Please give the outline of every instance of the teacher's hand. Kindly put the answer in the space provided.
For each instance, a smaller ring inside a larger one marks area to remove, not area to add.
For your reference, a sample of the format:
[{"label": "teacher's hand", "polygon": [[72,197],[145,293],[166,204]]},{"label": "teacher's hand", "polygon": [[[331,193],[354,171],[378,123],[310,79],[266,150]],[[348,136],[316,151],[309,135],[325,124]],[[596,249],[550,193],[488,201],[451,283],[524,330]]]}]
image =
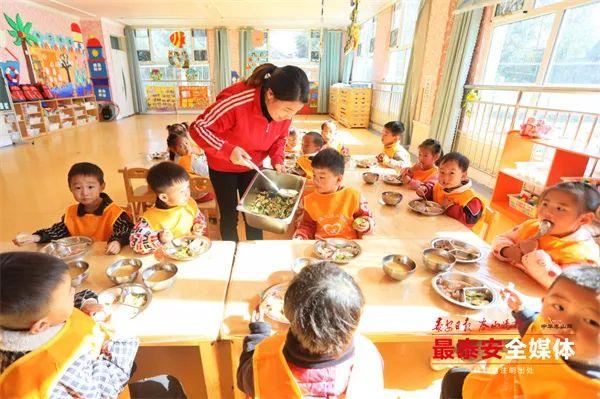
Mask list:
[{"label": "teacher's hand", "polygon": [[285,174],[287,171],[286,167],[282,164],[278,164],[274,165],[275,170],[279,173]]},{"label": "teacher's hand", "polygon": [[236,146],[231,153],[230,158],[230,160],[233,164],[247,167],[251,168],[251,165],[246,161],[251,161],[251,157],[250,156],[244,149],[238,146]]}]

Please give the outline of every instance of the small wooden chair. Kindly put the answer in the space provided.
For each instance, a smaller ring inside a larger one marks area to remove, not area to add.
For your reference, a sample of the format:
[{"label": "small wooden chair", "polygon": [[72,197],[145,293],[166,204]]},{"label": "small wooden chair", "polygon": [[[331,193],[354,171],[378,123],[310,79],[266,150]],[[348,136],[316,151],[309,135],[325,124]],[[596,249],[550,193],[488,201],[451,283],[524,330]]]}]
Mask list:
[{"label": "small wooden chair", "polygon": [[131,210],[134,224],[140,215],[146,210],[148,206],[155,202],[156,196],[154,192],[150,190],[147,184],[138,185],[134,188],[132,181],[137,180],[143,180],[145,184],[148,169],[144,168],[125,168],[119,171],[123,174],[124,182],[128,205],[127,205]]},{"label": "small wooden chair", "polygon": [[487,241],[488,235],[492,224],[496,219],[498,215],[496,211],[494,210],[488,205],[484,210],[481,223],[478,223],[478,231],[474,231],[485,241]]},{"label": "small wooden chair", "polygon": [[[214,189],[209,177],[191,176],[190,182],[190,186],[192,198],[196,198],[202,194],[207,193],[212,193],[214,196]],[[199,209],[205,214],[207,221],[213,224],[217,224],[220,217],[216,197],[213,200],[198,204]]]}]

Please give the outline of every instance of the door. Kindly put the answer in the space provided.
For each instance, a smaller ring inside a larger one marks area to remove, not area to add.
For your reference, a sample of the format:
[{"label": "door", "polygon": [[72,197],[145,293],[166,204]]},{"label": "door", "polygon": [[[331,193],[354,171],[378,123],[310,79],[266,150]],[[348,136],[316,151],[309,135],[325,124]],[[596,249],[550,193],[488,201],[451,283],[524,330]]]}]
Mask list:
[{"label": "door", "polygon": [[112,93],[114,102],[119,106],[119,114],[118,119],[123,118],[134,114],[132,91],[127,54],[123,47],[123,49],[115,49],[114,46],[111,50],[112,59],[114,74],[109,78],[114,80],[114,84],[115,92]]}]

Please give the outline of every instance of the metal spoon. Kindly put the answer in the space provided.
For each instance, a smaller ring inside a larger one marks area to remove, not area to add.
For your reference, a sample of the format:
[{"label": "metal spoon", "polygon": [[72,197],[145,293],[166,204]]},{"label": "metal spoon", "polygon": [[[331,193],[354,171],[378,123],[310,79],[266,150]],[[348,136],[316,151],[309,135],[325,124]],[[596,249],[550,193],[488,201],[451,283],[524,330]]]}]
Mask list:
[{"label": "metal spoon", "polygon": [[542,220],[540,223],[539,230],[535,237],[535,239],[539,239],[543,236],[547,234],[549,232],[553,225],[553,223],[547,220]]},{"label": "metal spoon", "polygon": [[289,198],[293,198],[298,195],[298,191],[291,189],[283,189],[279,188],[275,182],[274,182],[263,173],[258,166],[248,159],[245,161],[264,178],[267,180],[267,181],[280,196]]}]

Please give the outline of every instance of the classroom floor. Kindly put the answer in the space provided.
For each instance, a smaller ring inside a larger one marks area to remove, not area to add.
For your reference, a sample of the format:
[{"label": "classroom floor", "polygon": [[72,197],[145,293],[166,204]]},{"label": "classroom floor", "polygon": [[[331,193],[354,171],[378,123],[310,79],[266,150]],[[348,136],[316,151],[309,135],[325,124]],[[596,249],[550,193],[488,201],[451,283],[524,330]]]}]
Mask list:
[{"label": "classroom floor", "polygon": [[[147,115],[135,116],[111,123],[100,123],[55,133],[25,144],[0,149],[0,240],[9,241],[20,231],[31,232],[56,222],[73,199],[67,187],[66,176],[68,170],[73,163],[87,161],[98,164],[105,172],[106,190],[116,203],[124,205],[126,200],[122,177],[117,170],[126,164],[139,159],[140,154],[165,150],[166,132],[165,126],[170,123],[194,120],[192,115]],[[431,342],[410,342],[400,344],[387,343],[378,345],[385,361],[385,382],[390,398],[403,398],[414,399],[438,397],[440,384],[443,373],[430,370]],[[171,373],[181,379],[190,398],[203,398],[205,391],[201,381],[197,349],[191,347],[141,348],[137,360],[138,369],[132,379],[138,379],[161,373]],[[342,137],[352,153],[359,154],[374,153],[380,149],[381,144],[378,136],[365,129],[341,130]],[[294,125],[302,129],[318,130],[321,123],[328,118],[321,116],[300,116],[295,119]],[[222,378],[229,384],[233,384],[231,373],[224,371]]]}]

